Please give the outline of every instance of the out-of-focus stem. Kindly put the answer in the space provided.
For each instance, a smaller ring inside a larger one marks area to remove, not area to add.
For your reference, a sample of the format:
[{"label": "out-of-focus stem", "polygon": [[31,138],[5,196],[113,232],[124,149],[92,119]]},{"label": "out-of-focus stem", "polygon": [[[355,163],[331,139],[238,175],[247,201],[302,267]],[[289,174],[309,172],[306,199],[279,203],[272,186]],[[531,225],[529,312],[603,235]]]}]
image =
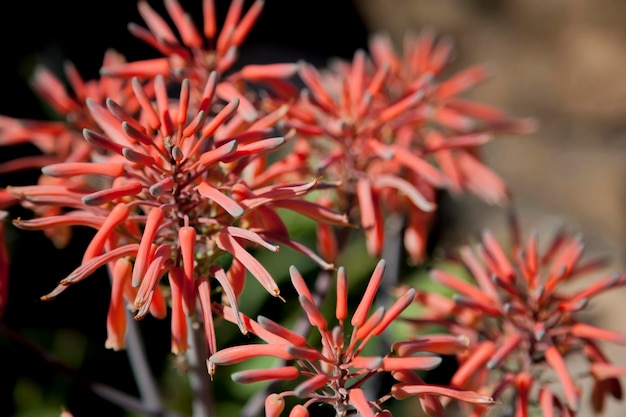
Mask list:
[{"label": "out-of-focus stem", "polygon": [[140,394],[142,401],[149,410],[159,410],[163,407],[157,383],[148,363],[144,345],[137,323],[129,310],[127,310],[127,316],[126,351]]},{"label": "out-of-focus stem", "polygon": [[207,353],[206,350],[206,343],[203,323],[199,322],[193,317],[188,317],[189,341],[189,349],[187,350],[188,372],[193,401],[192,403],[193,417],[209,417],[215,414],[213,396],[211,385],[211,381],[206,364]]},{"label": "out-of-focus stem", "polygon": [[387,308],[391,303],[391,291],[399,282],[400,267],[403,257],[404,248],[403,247],[404,215],[397,213],[392,213],[387,219],[385,223],[385,237],[382,256],[385,261],[385,270],[383,282],[383,291],[379,291],[377,296],[379,303]]}]

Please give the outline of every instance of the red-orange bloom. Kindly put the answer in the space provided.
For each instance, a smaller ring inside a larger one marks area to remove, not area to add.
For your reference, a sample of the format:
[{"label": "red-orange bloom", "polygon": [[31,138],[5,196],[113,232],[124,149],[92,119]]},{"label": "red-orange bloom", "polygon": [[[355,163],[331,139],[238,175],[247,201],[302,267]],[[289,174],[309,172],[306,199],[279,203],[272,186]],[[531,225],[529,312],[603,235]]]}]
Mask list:
[{"label": "red-orange bloom", "polygon": [[[298,73],[306,88],[296,105],[289,109],[287,125],[292,127],[312,146],[310,161],[313,171],[341,184],[337,205],[346,212],[357,206],[359,210],[355,222],[360,223],[365,233],[369,253],[378,257],[382,251],[384,235],[384,218],[388,212],[401,213],[407,217],[404,242],[411,261],[420,263],[424,259],[429,232],[436,207],[436,190],[447,189],[455,194],[468,189],[492,204],[502,203],[509,197],[506,185],[498,176],[481,162],[477,150],[492,138],[495,131],[505,127],[517,133],[532,131],[532,122],[513,119],[494,109],[462,101],[455,97],[486,78],[489,72],[478,67],[441,82],[436,79],[448,59],[448,48],[433,48],[424,34],[419,39],[407,38],[406,56],[401,58],[396,55],[388,38],[376,34],[370,41],[370,56],[363,49],[356,52],[352,61],[334,60],[328,68],[319,70],[303,62]],[[465,104],[457,106],[472,117],[452,109],[457,101]],[[474,123],[474,118],[489,121],[489,123]]]},{"label": "red-orange bloom", "polygon": [[248,121],[255,120],[259,115],[258,110],[250,100],[245,84],[250,83],[260,83],[283,99],[287,99],[298,94],[298,89],[286,79],[295,74],[298,66],[292,63],[280,63],[265,65],[248,65],[236,71],[232,71],[232,66],[236,63],[240,48],[259,16],[264,6],[264,0],[255,0],[248,10],[244,12],[244,0],[232,0],[225,19],[219,32],[214,0],[203,0],[202,5],[203,24],[201,28],[196,27],[190,14],[185,11],[177,0],[168,0],[164,1],[167,12],[175,27],[175,31],[169,26],[168,22],[153,9],[146,0],[138,1],[138,10],[148,28],[133,23],[129,25],[130,32],[136,37],[157,50],[163,57],[114,65],[105,65],[101,70],[102,74],[109,77],[151,79],[158,75],[163,76],[170,80],[188,79],[194,89],[199,85],[204,85],[212,72],[216,72],[221,80],[216,89],[216,95],[225,101],[240,100],[240,115]]},{"label": "red-orange bloom", "polygon": [[[539,385],[541,392],[540,405],[544,415],[552,415],[558,408],[572,415],[578,410],[582,393],[574,376],[564,362],[570,354],[580,353],[588,360],[594,382],[592,401],[596,412],[602,411],[605,395],[621,399],[622,389],[618,377],[624,374],[616,367],[606,374],[593,371],[612,366],[598,346],[598,342],[626,344],[626,335],[587,324],[576,314],[586,307],[592,298],[602,292],[626,284],[626,276],[622,274],[602,279],[577,290],[568,290],[567,284],[602,265],[599,260],[581,262],[584,247],[581,238],[564,232],[558,234],[544,252],[539,252],[537,234],[532,234],[524,244],[516,239],[510,251],[505,250],[490,232],[484,232],[481,243],[474,250],[469,246],[462,247],[459,253],[474,283],[440,269],[431,270],[431,278],[454,292],[453,303],[441,304],[438,297],[429,297],[424,293],[416,295],[416,301],[428,305],[430,312],[427,316],[410,320],[418,326],[433,324],[447,326],[453,335],[465,335],[471,341],[469,350],[458,355],[459,367],[451,381],[451,385],[481,391],[488,390],[496,400],[515,391],[517,417],[525,416],[536,399],[532,397],[531,384]],[[558,390],[551,386],[549,379],[538,377],[546,369],[551,369],[560,385]],[[561,391],[564,398],[558,399],[555,391]],[[475,413],[482,415],[482,410]]]},{"label": "red-orange bloom", "polygon": [[[381,260],[376,268],[358,305],[348,324],[347,295],[347,277],[343,268],[339,268],[337,275],[337,298],[335,314],[338,323],[331,327],[316,305],[302,276],[293,266],[290,270],[292,283],[299,295],[299,301],[311,325],[315,327],[321,336],[321,348],[317,348],[307,342],[306,338],[263,316],[259,316],[256,321],[225,306],[216,308],[227,320],[233,322],[242,321],[249,332],[263,340],[267,344],[247,344],[225,348],[210,356],[209,362],[215,365],[229,365],[260,356],[276,357],[293,363],[278,368],[245,370],[232,374],[233,381],[248,383],[270,380],[295,381],[295,389],[277,394],[270,394],[266,400],[267,415],[278,416],[283,409],[285,402],[280,400],[288,395],[308,399],[303,405],[299,405],[291,412],[297,415],[307,415],[306,410],[314,403],[325,403],[334,407],[339,416],[352,410],[363,416],[374,416],[377,411],[382,413],[381,404],[392,396],[400,399],[415,395],[420,397],[427,411],[443,409],[438,399],[440,395],[472,403],[491,404],[492,399],[474,392],[445,387],[425,385],[414,371],[432,369],[439,365],[441,358],[435,355],[442,353],[446,354],[459,352],[467,347],[466,341],[450,335],[436,335],[394,344],[390,353],[383,356],[368,356],[361,354],[369,341],[384,332],[412,302],[415,294],[414,289],[409,289],[387,309],[380,307],[372,312],[373,301],[382,281],[385,265]],[[388,393],[377,399],[366,398],[364,389],[366,382],[376,375],[385,372],[389,373],[401,383],[393,385]]]},{"label": "red-orange bloom", "polygon": [[[82,264],[59,284],[45,299],[55,298],[69,286],[86,278],[102,265],[109,265],[113,279],[113,294],[109,313],[107,346],[122,349],[125,329],[119,307],[129,302],[137,320],[149,313],[162,318],[166,312],[160,280],[168,274],[172,298],[172,351],[179,352],[186,350],[186,326],[184,317],[194,313],[196,300],[200,300],[208,330],[207,337],[210,352],[215,351],[211,314],[210,277],[217,280],[229,305],[238,312],[238,299],[247,269],[272,296],[279,297],[280,291],[272,276],[250,252],[251,248],[263,248],[276,252],[282,243],[311,257],[327,270],[333,267],[305,246],[291,239],[277,212],[278,208],[293,210],[320,222],[339,225],[346,225],[345,216],[301,199],[320,185],[318,180],[296,183],[278,183],[270,181],[260,185],[248,185],[267,163],[265,155],[281,146],[288,138],[275,135],[273,114],[251,123],[242,121],[238,98],[223,105],[215,97],[219,77],[214,71],[197,97],[190,93],[190,82],[183,80],[177,100],[169,97],[165,77],[159,76],[144,86],[136,77],[130,83],[141,110],[136,117],[110,98],[106,106],[88,98],[85,102],[98,129],[84,128],[82,135],[95,154],[91,161],[68,161],[45,166],[42,171],[56,183],[7,188],[9,192],[27,207],[41,210],[56,209],[53,214],[13,222],[19,228],[45,230],[52,227],[80,225],[98,230],[84,252]],[[134,260],[129,278],[124,258]],[[228,265],[228,258],[232,258],[231,268],[219,266]],[[147,89],[154,88],[154,100]]]}]

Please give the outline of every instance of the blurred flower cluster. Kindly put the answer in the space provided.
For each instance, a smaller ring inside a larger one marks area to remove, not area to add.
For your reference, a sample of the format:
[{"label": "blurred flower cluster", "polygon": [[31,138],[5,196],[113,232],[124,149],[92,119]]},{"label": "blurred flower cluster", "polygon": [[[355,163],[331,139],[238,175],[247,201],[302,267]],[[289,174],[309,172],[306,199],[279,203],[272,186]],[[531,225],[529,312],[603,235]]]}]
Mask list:
[{"label": "blurred flower cluster", "polygon": [[[164,0],[168,16],[161,16],[144,0],[137,2],[144,24],[129,24],[130,33],[158,52],[160,57],[130,62],[113,49],[105,53],[99,79],[85,81],[70,62],[62,80],[42,66],[33,71],[33,88],[59,116],[54,122],[0,117],[0,145],[30,144],[40,153],[2,163],[1,173],[40,170],[36,184],[7,186],[0,191],[0,207],[5,215],[18,205],[32,213],[32,217],[11,219],[17,229],[43,231],[59,249],[68,246],[75,226],[94,229],[78,266],[41,299],[50,301],[104,267],[112,280],[105,347],[116,350],[127,349],[129,317],[139,321],[148,314],[171,322],[171,353],[182,356],[200,348],[203,359],[199,372],[214,379],[219,367],[267,356],[283,361],[274,368],[241,370],[231,376],[238,383],[277,381],[294,384],[283,392],[266,392],[264,403],[267,417],[281,415],[287,397],[302,398],[289,415],[306,417],[312,404],[325,403],[334,408],[336,415],[391,416],[384,401],[416,397],[427,415],[443,415],[446,404],[454,400],[472,407],[474,415],[481,415],[512,386],[517,416],[527,415],[532,385],[540,385],[539,402],[544,415],[576,413],[581,395],[563,359],[571,351],[582,350],[590,362],[595,383],[594,406],[600,412],[606,393],[621,398],[620,369],[610,364],[595,340],[624,343],[624,336],[580,322],[574,315],[598,292],[623,284],[624,275],[599,281],[574,294],[561,294],[559,284],[595,266],[577,263],[583,250],[579,239],[560,234],[546,253],[539,255],[536,236],[515,245],[511,262],[493,236],[486,234],[477,254],[464,246],[460,253],[477,287],[438,268],[430,272],[435,280],[460,294],[451,299],[398,283],[392,290],[398,300],[371,311],[387,273],[382,255],[387,241],[385,218],[399,215],[405,224],[399,237],[410,268],[421,268],[429,259],[427,248],[441,193],[473,193],[487,204],[508,205],[511,193],[501,178],[483,162],[480,148],[501,133],[525,134],[536,130],[533,120],[516,118],[497,108],[462,98],[463,94],[492,76],[491,69],[480,65],[447,76],[445,69],[452,60],[453,43],[427,30],[406,35],[400,55],[386,34],[372,34],[368,49],[355,51],[352,61],[336,59],[321,69],[305,61],[236,66],[239,50],[262,13],[264,1],[231,0],[224,22],[217,22],[214,0],[202,0],[202,24],[198,26],[176,0]],[[252,320],[239,300],[245,285],[258,285],[273,297],[270,302],[288,302],[274,277],[256,255],[261,251],[277,252],[284,246],[312,261],[322,271],[313,285],[293,265],[289,271],[304,318],[319,334],[315,337],[264,315]],[[353,312],[347,272],[338,264],[351,236],[361,235],[368,255],[379,260]],[[423,373],[440,365],[440,355],[456,355],[460,365],[449,385],[429,384]],[[387,351],[371,352],[370,339],[388,333],[393,323],[407,320],[416,330],[390,343]],[[315,248],[294,234],[282,214],[290,211],[316,224]],[[232,322],[246,337],[257,337],[266,343],[223,346],[216,321]],[[336,273],[335,327],[328,324],[321,309],[322,282]],[[6,250],[0,252],[0,310],[6,303],[10,278]],[[562,400],[541,377],[544,367],[555,371],[565,395]],[[366,383],[386,373],[394,380],[386,391],[369,390]],[[429,307],[422,318],[400,317],[417,301]],[[421,326],[443,323],[444,334],[421,334]],[[199,328],[205,343],[199,348],[189,341]]]}]

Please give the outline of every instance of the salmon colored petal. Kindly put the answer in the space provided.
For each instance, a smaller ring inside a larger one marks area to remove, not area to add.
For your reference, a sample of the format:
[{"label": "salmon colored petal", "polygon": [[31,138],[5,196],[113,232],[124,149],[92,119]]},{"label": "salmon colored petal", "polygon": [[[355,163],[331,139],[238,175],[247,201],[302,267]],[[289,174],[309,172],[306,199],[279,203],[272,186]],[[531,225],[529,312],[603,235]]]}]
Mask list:
[{"label": "salmon colored petal", "polygon": [[437,269],[430,270],[430,276],[432,280],[442,285],[466,296],[471,299],[473,299],[484,304],[490,305],[494,305],[494,300],[490,299],[485,293],[475,286],[445,271]]},{"label": "salmon colored petal", "polygon": [[246,278],[246,270],[243,264],[237,259],[233,259],[230,267],[227,272],[227,277],[229,284],[237,298],[240,296],[245,286]]},{"label": "salmon colored petal", "polygon": [[[155,318],[160,319],[165,319],[167,316],[168,308],[167,301],[165,295],[161,286],[157,285],[152,293],[151,299],[148,310],[151,315]],[[136,319],[140,317],[135,316]]]},{"label": "salmon colored petal", "polygon": [[[264,6],[264,0],[255,0],[241,20],[239,22],[233,32],[232,36],[230,40],[232,45],[236,46],[240,46],[256,22]],[[226,22],[223,27],[227,29]]]},{"label": "salmon colored petal", "polygon": [[211,295],[211,290],[209,280],[203,277],[196,281],[197,286],[197,290],[202,318],[203,323],[202,324],[204,331],[206,347],[207,347],[207,368],[211,377],[215,372],[215,367],[214,363],[210,361],[210,357],[217,351],[217,344],[214,325]]},{"label": "salmon colored petal", "polygon": [[415,207],[423,211],[430,212],[434,211],[437,205],[430,201],[412,184],[400,177],[396,176],[381,174],[383,175],[377,175],[372,181],[376,189],[388,187],[395,189],[403,193]]},{"label": "salmon colored petal", "polygon": [[336,284],[336,303],[335,314],[337,319],[341,322],[347,318],[348,312],[348,290],[347,275],[344,267],[339,267],[337,271]]},{"label": "salmon colored petal", "polygon": [[399,297],[385,313],[380,323],[377,324],[372,330],[372,334],[376,336],[380,335],[401,313],[411,305],[414,299],[416,293],[416,289],[411,288]]},{"label": "salmon colored petal", "polygon": [[182,226],[178,232],[178,239],[180,248],[184,274],[183,281],[183,291],[182,295],[183,299],[183,307],[186,315],[191,315],[195,310],[195,304],[196,304],[194,295],[195,287],[195,255],[196,233],[195,228],[188,226]]},{"label": "salmon colored petal", "polygon": [[533,382],[533,377],[527,373],[524,372],[517,374],[515,378],[516,392],[515,406],[516,410],[516,417],[528,417],[529,413],[530,390]]},{"label": "salmon colored petal", "polygon": [[222,287],[230,306],[233,310],[234,315],[237,320],[237,324],[242,334],[246,335],[248,331],[243,322],[240,318],[239,312],[238,301],[237,296],[232,288],[224,270],[220,266],[216,265],[212,265],[210,269],[210,274],[219,282]]},{"label": "salmon colored petal", "polygon": [[[304,406],[298,404],[294,406],[290,412],[289,417],[309,417],[309,413],[308,409]],[[269,417],[271,416],[266,416]]]},{"label": "salmon colored petal", "polygon": [[514,278],[516,274],[504,251],[491,231],[484,231],[482,235],[482,242],[487,253],[494,264],[494,272],[502,279],[510,283]]},{"label": "salmon colored petal", "polygon": [[242,207],[235,201],[223,193],[212,185],[205,181],[199,184],[197,188],[199,194],[206,198],[210,199],[227,211],[231,216],[236,217],[241,217],[244,213],[245,209]]},{"label": "salmon colored petal", "polygon": [[192,21],[190,17],[182,8],[177,0],[169,0],[165,2],[166,9],[178,31],[184,44],[191,48],[201,48],[203,45],[203,40]]},{"label": "salmon colored petal", "polygon": [[378,290],[382,282],[386,265],[384,260],[380,260],[377,264],[374,271],[371,276],[365,291],[352,317],[351,323],[354,327],[358,327],[364,324]]},{"label": "salmon colored petal", "polygon": [[293,285],[299,295],[307,298],[311,303],[315,303],[315,302],[305,281],[303,277],[294,265],[289,267],[289,271],[292,285]]},{"label": "salmon colored petal", "polygon": [[268,271],[263,267],[259,261],[248,252],[234,238],[227,233],[219,233],[216,239],[216,242],[219,248],[230,253],[243,264],[246,268],[265,288],[273,297],[280,297],[280,291],[276,283]]},{"label": "salmon colored petal", "polygon": [[396,352],[398,356],[404,357],[419,352],[428,352],[445,355],[450,355],[458,353],[465,350],[469,347],[470,339],[466,336],[458,336],[450,334],[431,334],[412,340],[392,343],[392,350]]},{"label": "salmon colored petal", "polygon": [[180,268],[171,268],[168,275],[171,294],[171,331],[172,335],[171,350],[173,354],[179,354],[187,351],[188,347],[188,335],[186,316],[183,306],[184,290],[184,271]]},{"label": "salmon colored petal", "polygon": [[305,346],[307,342],[306,338],[286,328],[272,320],[266,317],[262,316],[258,316],[257,321],[260,325],[268,331],[284,339],[295,346],[301,347]]},{"label": "salmon colored petal", "polygon": [[481,290],[490,300],[497,301],[499,305],[500,296],[493,281],[487,273],[484,266],[482,265],[469,246],[463,246],[459,249],[459,253],[464,263],[467,267],[478,284]]},{"label": "salmon colored petal", "polygon": [[292,380],[297,378],[301,374],[298,368],[294,366],[285,366],[283,367],[268,369],[262,369],[248,370],[236,372],[231,375],[232,380],[236,382],[245,384],[273,380]]},{"label": "salmon colored petal", "polygon": [[622,333],[601,328],[584,323],[576,323],[571,326],[571,333],[576,336],[583,338],[601,340],[618,344],[626,344],[626,335]]},{"label": "salmon colored petal", "polygon": [[357,181],[357,194],[361,219],[361,225],[365,233],[368,251],[372,256],[379,256],[382,250],[384,235],[383,231],[382,218],[378,200],[375,197],[371,184],[367,179],[362,178]]},{"label": "salmon colored petal", "polygon": [[156,237],[158,230],[165,217],[163,211],[158,207],[152,207],[147,216],[146,222],[133,268],[132,281],[132,285],[135,287],[139,286],[151,260],[149,258],[150,251],[155,237]]},{"label": "salmon colored petal", "polygon": [[489,360],[486,365],[488,369],[494,369],[500,365],[515,349],[519,347],[522,339],[522,335],[515,333],[507,336],[506,340],[500,345]]},{"label": "salmon colored petal", "polygon": [[111,211],[94,236],[87,247],[82,258],[82,264],[101,254],[107,241],[111,236],[116,227],[126,221],[130,212],[126,204],[122,203],[118,203]]},{"label": "salmon colored petal", "polygon": [[360,350],[373,334],[372,331],[383,319],[385,312],[384,306],[380,306],[368,317],[364,324],[358,327],[352,334],[352,339],[351,343],[354,345],[359,341],[363,341],[359,349]]},{"label": "salmon colored petal", "polygon": [[339,252],[337,239],[333,227],[328,224],[322,223],[318,223],[316,230],[316,248],[321,257],[326,261],[333,264],[336,260]]},{"label": "salmon colored petal", "polygon": [[[443,404],[436,395],[425,394],[423,395],[418,395],[419,400],[422,408],[428,417],[443,417],[445,414],[445,410]],[[403,383],[410,384],[426,384],[413,370],[396,370],[391,373],[394,378],[395,379]]]},{"label": "salmon colored petal", "polygon": [[107,338],[105,342],[105,347],[115,350],[120,350],[126,347],[125,341],[127,324],[127,308],[124,296],[124,287],[130,283],[132,267],[132,263],[123,257],[114,261],[110,276],[112,285],[110,302],[107,317]]},{"label": "salmon colored petal", "polygon": [[240,103],[238,107],[240,114],[246,121],[251,122],[258,118],[259,114],[254,105],[249,101],[247,97],[243,94],[229,82],[221,82],[217,84],[216,95],[222,99],[228,102],[238,99]]},{"label": "salmon colored petal", "polygon": [[117,163],[105,163],[83,162],[64,162],[44,166],[41,170],[43,174],[58,177],[70,177],[80,175],[101,175],[111,177],[118,177],[122,175],[124,171],[124,165]]},{"label": "salmon colored petal", "polygon": [[592,363],[590,366],[590,370],[592,374],[596,379],[600,380],[604,380],[626,376],[626,366],[620,366],[608,363]]},{"label": "salmon colored petal", "polygon": [[269,344],[262,344],[252,345],[248,344],[248,345],[235,346],[222,349],[213,354],[209,357],[209,361],[213,364],[218,365],[229,365],[241,362],[255,357],[266,356],[289,360],[294,358],[289,354],[288,355],[286,348],[289,345]]},{"label": "salmon colored petal", "polygon": [[457,387],[463,387],[473,374],[483,367],[492,356],[496,349],[495,345],[492,341],[486,340],[479,345],[471,354],[467,360],[461,364],[451,379],[451,385]]},{"label": "salmon colored petal", "polygon": [[316,327],[321,331],[325,330],[327,327],[327,323],[322,314],[314,303],[311,302],[306,296],[300,295],[298,298],[300,303],[306,314],[311,324]]},{"label": "salmon colored petal", "polygon": [[562,355],[555,346],[550,346],[545,350],[544,354],[546,362],[554,369],[562,385],[569,408],[576,412],[579,409],[580,403],[580,396],[578,390],[570,373]]},{"label": "salmon colored petal", "polygon": [[443,358],[436,356],[414,356],[410,357],[385,357],[382,361],[381,370],[388,372],[396,370],[408,369],[419,370],[432,370],[441,364]]},{"label": "salmon colored petal", "polygon": [[302,214],[315,221],[324,224],[340,226],[346,227],[349,223],[348,218],[346,214],[337,213],[336,211],[312,202],[304,200],[289,199],[287,200],[272,200],[271,202],[272,206],[284,208]]},{"label": "salmon colored petal", "polygon": [[285,402],[283,397],[277,394],[273,393],[266,397],[264,405],[265,405],[265,417],[279,417],[281,413],[285,407]]},{"label": "salmon colored petal", "polygon": [[137,181],[128,181],[130,182],[111,188],[91,193],[83,197],[82,198],[83,203],[90,206],[102,205],[124,197],[134,196],[140,193],[144,189],[141,183]]},{"label": "salmon colored petal", "polygon": [[250,81],[258,81],[266,79],[279,78],[289,78],[297,73],[300,64],[296,63],[275,63],[277,64],[254,65],[246,65],[241,68],[239,76]]},{"label": "salmon colored petal", "polygon": [[485,405],[491,405],[495,403],[493,398],[483,395],[473,391],[449,387],[440,386],[432,384],[414,385],[416,384],[395,384],[392,388],[392,394],[395,399],[405,399],[412,395],[429,394],[446,396],[457,400],[474,404]]},{"label": "salmon colored petal", "polygon": [[89,276],[102,266],[119,258],[133,255],[137,252],[139,245],[137,244],[130,244],[121,246],[93,258],[89,261],[77,268],[65,278],[61,280],[58,286],[51,292],[41,297],[42,301],[53,299],[66,289],[70,285],[81,281]]},{"label": "salmon colored petal", "polygon": [[365,395],[364,391],[358,388],[349,389],[348,394],[349,403],[354,406],[358,413],[362,417],[375,417],[374,411],[373,411],[369,401]]},{"label": "salmon colored petal", "polygon": [[554,408],[555,410],[554,396],[550,389],[546,387],[541,387],[539,393],[539,403],[542,413],[542,417],[555,417]]},{"label": "salmon colored petal", "polygon": [[136,319],[141,319],[148,310],[150,306],[159,281],[168,269],[168,265],[172,262],[171,257],[171,247],[166,244],[161,244],[155,250],[154,255],[143,277],[138,289],[137,295],[134,302],[135,307],[139,310],[135,316]]}]

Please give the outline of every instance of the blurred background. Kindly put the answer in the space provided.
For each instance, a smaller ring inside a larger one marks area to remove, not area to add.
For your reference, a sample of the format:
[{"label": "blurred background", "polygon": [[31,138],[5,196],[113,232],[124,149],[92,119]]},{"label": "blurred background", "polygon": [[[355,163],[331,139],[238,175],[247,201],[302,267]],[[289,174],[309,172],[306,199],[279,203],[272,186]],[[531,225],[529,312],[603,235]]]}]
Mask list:
[{"label": "blurred background", "polygon": [[[561,225],[586,237],[588,255],[607,255],[612,260],[602,275],[626,270],[626,79],[622,73],[626,65],[626,1],[558,0],[399,0],[307,1],[267,0],[260,18],[242,50],[240,63],[307,60],[321,66],[333,55],[350,59],[357,48],[367,48],[367,33],[386,30],[400,48],[404,32],[429,27],[455,41],[457,54],[449,73],[480,63],[493,64],[495,77],[472,91],[468,97],[501,107],[514,116],[536,118],[540,129],[530,136],[501,136],[484,148],[487,162],[510,186],[526,234],[535,228],[547,242]],[[56,301],[41,303],[36,300],[81,261],[81,249],[91,233],[79,231],[69,247],[59,252],[39,233],[18,233],[9,227],[13,278],[4,321],[23,335],[49,349],[90,378],[111,384],[130,393],[136,392],[124,353],[107,351],[103,347],[108,296],[108,278],[94,276]],[[34,64],[43,63],[59,74],[65,59],[73,61],[85,79],[96,78],[105,49],[114,48],[132,60],[155,56],[152,49],[127,33],[128,22],[143,23],[132,0],[101,3],[58,1],[23,1],[6,4],[0,34],[3,56],[0,81],[0,115],[46,120],[47,116],[27,84]],[[0,416],[56,416],[62,404],[69,404],[77,417],[97,407],[110,416],[123,416],[122,412],[57,372],[34,353],[0,337],[0,354],[16,366],[3,368],[0,374]],[[500,208],[487,206],[472,195],[456,199],[444,198],[436,243],[443,252],[488,228],[506,238],[506,219]],[[626,332],[626,293],[621,288],[598,297],[587,310],[591,321],[611,329]],[[166,371],[170,365],[161,361],[169,349],[166,323],[144,319],[141,325],[149,340],[152,364],[157,371]],[[34,182],[38,174],[28,173],[0,177],[0,185]],[[606,345],[606,351],[616,364],[626,365],[626,350],[623,346]],[[0,161],[33,151],[28,146],[1,150]],[[626,404],[610,403],[606,415],[618,417],[626,413]],[[180,1],[184,8],[200,17],[200,1]],[[164,14],[162,1],[150,1],[152,7]],[[228,2],[218,2],[218,13],[224,16]]]}]

